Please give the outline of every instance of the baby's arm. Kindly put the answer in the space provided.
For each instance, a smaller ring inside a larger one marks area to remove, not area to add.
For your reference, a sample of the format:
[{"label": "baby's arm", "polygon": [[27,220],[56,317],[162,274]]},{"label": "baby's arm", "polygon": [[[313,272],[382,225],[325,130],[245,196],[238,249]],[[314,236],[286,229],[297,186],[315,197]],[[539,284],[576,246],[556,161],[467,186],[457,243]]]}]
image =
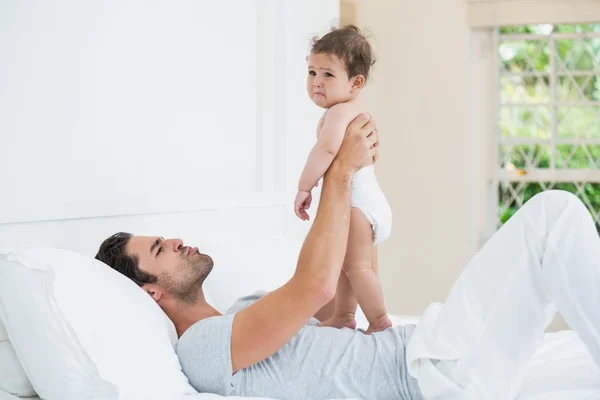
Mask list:
[{"label": "baby's arm", "polygon": [[345,131],[348,125],[359,113],[356,105],[344,103],[333,106],[329,109],[325,117],[317,142],[311,151],[299,181],[298,190],[307,192],[311,192],[321,178],[326,172],[338,151],[342,143]]}]

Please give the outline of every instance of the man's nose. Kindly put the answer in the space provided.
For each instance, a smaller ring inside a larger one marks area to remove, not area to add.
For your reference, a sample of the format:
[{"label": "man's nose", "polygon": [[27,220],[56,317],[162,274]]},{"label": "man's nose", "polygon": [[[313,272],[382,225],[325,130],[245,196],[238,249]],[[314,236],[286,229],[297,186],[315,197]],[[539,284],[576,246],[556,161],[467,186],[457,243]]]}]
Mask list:
[{"label": "man's nose", "polygon": [[177,238],[172,238],[174,239],[169,239],[165,240],[163,246],[175,252],[178,252],[181,247],[183,246],[183,242],[181,239]]}]

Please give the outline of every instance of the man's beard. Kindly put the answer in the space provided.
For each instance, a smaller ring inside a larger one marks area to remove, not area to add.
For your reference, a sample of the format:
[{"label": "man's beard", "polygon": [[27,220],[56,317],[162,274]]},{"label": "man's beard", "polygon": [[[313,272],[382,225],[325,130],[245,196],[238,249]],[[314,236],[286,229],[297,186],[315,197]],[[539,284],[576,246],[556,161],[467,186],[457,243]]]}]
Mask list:
[{"label": "man's beard", "polygon": [[164,273],[159,275],[157,283],[162,287],[170,294],[185,305],[192,305],[197,301],[202,292],[202,286],[206,278],[212,270],[213,266],[213,261],[209,255],[199,254],[193,259],[182,259],[181,264],[179,264],[176,271],[172,273]]}]

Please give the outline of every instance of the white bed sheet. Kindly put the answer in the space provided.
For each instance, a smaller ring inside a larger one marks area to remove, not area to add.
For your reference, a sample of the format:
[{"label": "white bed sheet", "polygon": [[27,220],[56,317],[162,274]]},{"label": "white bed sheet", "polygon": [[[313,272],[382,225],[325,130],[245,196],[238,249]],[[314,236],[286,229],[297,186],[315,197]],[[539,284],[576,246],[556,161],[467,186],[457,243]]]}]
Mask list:
[{"label": "white bed sheet", "polygon": [[[538,349],[530,365],[527,370],[522,389],[517,400],[595,400],[600,399],[600,370],[595,365],[589,354],[575,332],[569,331],[546,334],[543,342]],[[222,400],[226,399],[239,400],[248,400],[251,398],[233,397],[225,397],[213,394],[204,393],[170,400]],[[418,317],[407,317],[391,316],[394,325],[418,322]],[[5,393],[0,390],[0,400],[22,400],[19,398]],[[360,327],[365,324],[362,316],[358,316],[358,323]],[[273,400],[255,397],[251,400]],[[28,400],[40,400],[35,397]],[[135,399],[122,399],[126,400],[137,400]]]}]

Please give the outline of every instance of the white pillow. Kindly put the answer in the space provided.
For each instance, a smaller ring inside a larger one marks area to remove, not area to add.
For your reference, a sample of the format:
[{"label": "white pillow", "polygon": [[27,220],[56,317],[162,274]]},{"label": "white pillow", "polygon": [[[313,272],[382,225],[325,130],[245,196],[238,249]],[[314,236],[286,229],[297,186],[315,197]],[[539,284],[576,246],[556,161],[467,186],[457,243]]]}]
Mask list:
[{"label": "white pillow", "polygon": [[11,338],[15,351],[40,398],[47,400],[80,400],[84,398],[114,398],[119,397],[161,399],[195,392],[182,372],[174,349],[177,339],[173,324],[151,298],[132,281],[97,260],[68,251],[45,247],[32,247],[0,256],[0,316]]},{"label": "white pillow", "polygon": [[279,237],[269,238],[248,239],[243,242],[228,242],[204,245],[201,251],[212,257],[214,262],[214,268],[204,284],[205,299],[221,312],[225,311],[239,298],[253,293],[260,290],[271,291],[282,285],[293,276],[296,266],[302,242]]},{"label": "white pillow", "polygon": [[35,396],[36,394],[16,355],[13,347],[9,340],[8,334],[3,324],[0,319],[0,389],[17,396],[28,397]]},{"label": "white pillow", "polygon": [[[251,239],[240,242],[225,242],[205,245],[201,250],[213,258],[214,267],[204,286],[204,290],[207,301],[221,312],[225,312],[238,298],[259,291],[273,291],[288,281],[294,274],[301,249],[303,244],[303,240],[281,237]],[[357,327],[367,330],[369,323],[359,305],[356,311]],[[418,322],[418,317],[400,317],[389,314],[395,326],[401,324],[414,323]]]},{"label": "white pillow", "polygon": [[0,341],[0,390],[2,390],[16,396],[27,397],[35,396],[36,394],[18,359],[12,346],[9,341]]}]

